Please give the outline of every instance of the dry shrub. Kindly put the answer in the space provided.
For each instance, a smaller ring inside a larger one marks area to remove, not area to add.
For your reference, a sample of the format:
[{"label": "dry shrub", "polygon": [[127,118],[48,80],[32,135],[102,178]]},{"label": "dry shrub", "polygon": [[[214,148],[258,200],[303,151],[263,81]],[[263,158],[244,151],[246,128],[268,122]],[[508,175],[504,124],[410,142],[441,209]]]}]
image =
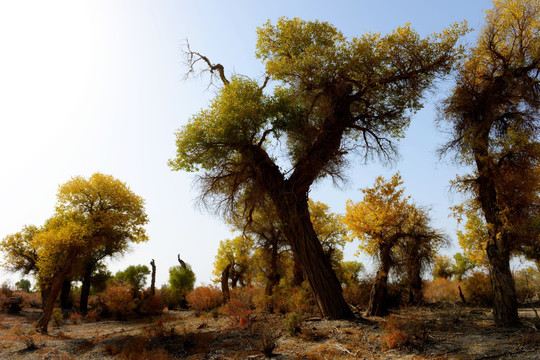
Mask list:
[{"label": "dry shrub", "polygon": [[301,286],[293,287],[287,284],[281,284],[275,288],[272,296],[265,296],[263,290],[253,299],[254,303],[258,311],[263,312],[271,309],[275,313],[280,313],[284,314],[292,312],[303,313],[314,313],[318,311],[314,298],[307,282],[304,282]]},{"label": "dry shrub", "polygon": [[222,304],[223,296],[221,290],[215,286],[211,285],[209,286],[201,286],[196,288],[191,292],[187,296],[188,306],[193,309],[198,313],[209,311],[218,307]]},{"label": "dry shrub", "polygon": [[230,328],[245,328],[251,323],[254,311],[253,312],[252,306],[240,300],[240,299],[231,297],[230,301],[221,307],[219,311],[221,315],[225,316],[229,319],[230,323]]},{"label": "dry shrub", "polygon": [[458,283],[443,278],[439,278],[429,282],[427,282],[423,290],[424,294],[424,299],[429,303],[454,303],[459,300]]},{"label": "dry shrub", "polygon": [[464,295],[468,303],[479,306],[492,306],[493,302],[493,296],[491,284],[488,275],[482,272],[476,271],[471,274],[468,278],[464,280],[463,285],[463,289]]},{"label": "dry shrub", "polygon": [[289,335],[294,336],[298,334],[301,330],[301,326],[304,320],[304,318],[301,314],[291,313],[286,316],[286,317],[284,321],[284,325],[286,330]]},{"label": "dry shrub", "polygon": [[143,297],[139,304],[138,309],[137,307],[137,312],[143,315],[150,315],[154,316],[157,315],[161,315],[165,306],[162,298],[158,290],[155,295],[152,295],[148,292],[143,294]]},{"label": "dry shrub", "polygon": [[42,303],[41,298],[37,293],[28,293],[24,291],[18,291],[14,293],[14,296],[18,296],[22,297],[23,301],[23,302],[20,307],[25,307],[40,308],[42,307]]},{"label": "dry shrub", "polygon": [[82,318],[81,314],[80,314],[76,312],[71,312],[68,318],[68,321],[72,323],[73,324],[77,324],[81,322]]},{"label": "dry shrub", "polygon": [[395,315],[390,315],[387,320],[382,326],[385,332],[381,338],[384,347],[388,349],[401,348],[408,346],[412,346],[417,348],[423,345],[427,338],[427,332],[428,330],[426,324],[415,316],[411,315],[401,318]]},{"label": "dry shrub", "polygon": [[84,319],[88,322],[96,322],[98,319],[99,321],[99,312],[95,309],[91,309],[93,310],[88,311]]},{"label": "dry shrub", "polygon": [[369,302],[370,293],[372,285],[369,281],[365,280],[367,281],[362,281],[358,284],[349,284],[343,288],[343,295],[347,303],[353,305],[357,307],[362,307],[364,308],[368,306]]},{"label": "dry shrub", "polygon": [[135,309],[136,305],[133,300],[132,296],[132,292],[130,288],[124,285],[109,285],[102,296],[102,301],[105,306],[110,313],[117,318],[124,319],[133,314],[133,310]]},{"label": "dry shrub", "polygon": [[273,357],[273,352],[277,345],[277,341],[276,343],[278,337],[276,333],[268,323],[260,322],[262,323],[255,323],[251,330],[254,340],[252,341],[246,338],[252,347],[256,350],[260,352],[267,358]]},{"label": "dry shrub", "polygon": [[8,282],[4,282],[0,287],[0,295],[1,293],[4,297],[8,298],[12,296],[13,296],[13,291],[10,284]]}]

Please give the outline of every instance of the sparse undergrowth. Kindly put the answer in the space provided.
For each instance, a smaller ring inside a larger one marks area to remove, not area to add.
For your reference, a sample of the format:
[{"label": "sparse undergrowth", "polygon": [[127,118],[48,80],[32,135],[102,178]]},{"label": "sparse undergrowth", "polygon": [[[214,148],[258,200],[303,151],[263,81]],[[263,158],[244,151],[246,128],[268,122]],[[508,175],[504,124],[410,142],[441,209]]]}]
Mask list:
[{"label": "sparse undergrowth", "polygon": [[410,308],[397,311],[385,318],[371,317],[367,323],[363,321],[329,321],[298,314],[293,315],[252,313],[247,326],[231,326],[232,320],[226,315],[203,317],[192,311],[172,311],[155,318],[126,321],[104,320],[93,322],[79,319],[63,322],[46,336],[32,332],[31,325],[37,311],[16,316],[0,314],[0,358],[27,359],[45,358],[54,359],[100,359],[104,358],[125,359],[173,359],[180,358],[193,359],[260,359],[272,357],[280,359],[355,359],[360,358],[403,359],[464,359],[494,356],[518,359],[533,359],[540,350],[540,333],[532,328],[533,312],[528,310],[529,319],[524,319],[524,327],[516,329],[498,329],[493,326],[489,310],[484,308],[450,307],[432,307]]}]

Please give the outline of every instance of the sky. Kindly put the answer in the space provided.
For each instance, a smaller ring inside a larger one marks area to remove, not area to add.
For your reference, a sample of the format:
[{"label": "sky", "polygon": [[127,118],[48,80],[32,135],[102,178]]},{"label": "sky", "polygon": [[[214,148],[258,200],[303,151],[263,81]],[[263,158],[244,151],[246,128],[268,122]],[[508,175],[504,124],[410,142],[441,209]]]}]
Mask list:
[{"label": "sky", "polygon": [[[440,30],[457,21],[466,20],[475,31],[481,28],[485,9],[491,8],[491,0],[460,0],[298,1],[195,1],[127,0],[1,1],[0,9],[0,238],[19,231],[27,224],[41,225],[53,214],[58,186],[77,176],[88,177],[96,172],[109,174],[124,182],[138,195],[144,198],[150,222],[146,228],[150,239],[147,243],[134,245],[126,256],[109,261],[109,268],[113,273],[130,265],[147,264],[155,258],[158,285],[167,283],[169,267],[177,265],[177,253],[193,267],[199,284],[210,284],[212,265],[220,241],[235,236],[221,219],[197,207],[198,190],[194,185],[194,173],[172,172],[166,162],[175,155],[175,130],[187,123],[191,116],[207,106],[217,89],[208,85],[208,78],[187,79],[182,48],[188,39],[192,49],[223,65],[228,73],[243,74],[253,78],[262,78],[263,66],[255,56],[256,28],[269,20],[274,23],[281,16],[326,21],[334,25],[349,38],[368,32],[387,33],[408,22],[423,36]],[[349,181],[338,188],[326,181],[316,184],[310,194],[311,199],[329,204],[333,212],[344,213],[346,199],[361,201],[361,188],[371,186],[379,175],[389,178],[397,171],[401,173],[407,193],[419,205],[430,207],[433,226],[443,229],[454,242],[445,252],[451,254],[459,251],[455,234],[457,225],[448,208],[459,202],[459,196],[450,192],[449,181],[465,169],[453,164],[451,159],[439,160],[435,151],[445,140],[445,135],[436,128],[437,104],[451,88],[451,81],[440,82],[436,91],[425,94],[425,108],[414,116],[405,138],[400,144],[400,159],[389,167],[374,161],[364,164],[353,156],[346,172]],[[371,260],[354,255],[359,244],[351,243],[345,249],[345,259],[362,261],[370,268]],[[21,277],[0,270],[0,281],[16,281]],[[471,45],[476,37],[474,31],[464,40]]]}]

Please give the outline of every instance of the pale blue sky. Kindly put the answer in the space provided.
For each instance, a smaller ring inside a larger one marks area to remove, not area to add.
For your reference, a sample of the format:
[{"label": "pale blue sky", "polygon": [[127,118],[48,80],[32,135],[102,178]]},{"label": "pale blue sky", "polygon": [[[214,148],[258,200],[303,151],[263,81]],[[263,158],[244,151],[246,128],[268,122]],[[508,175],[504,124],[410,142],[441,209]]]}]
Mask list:
[{"label": "pale blue sky", "polygon": [[[149,1],[122,0],[70,1],[4,1],[0,3],[0,183],[0,237],[19,231],[26,224],[40,225],[52,214],[58,186],[76,175],[88,176],[97,171],[110,174],[127,183],[135,193],[145,198],[150,221],[147,228],[150,240],[147,244],[137,245],[126,257],[112,261],[109,268],[114,272],[132,264],[148,264],[153,257],[156,261],[158,285],[168,280],[168,268],[176,264],[177,252],[193,266],[199,283],[209,283],[212,264],[219,241],[233,235],[220,219],[196,209],[194,200],[199,193],[192,186],[193,174],[169,171],[167,160],[175,154],[174,131],[185,123],[191,115],[207,105],[216,90],[207,88],[207,79],[185,80],[181,45],[188,38],[192,48],[223,64],[226,69],[256,78],[262,74],[262,65],[254,56],[256,27],[282,16],[329,21],[349,37],[367,32],[387,32],[409,21],[422,35],[438,31],[456,21],[467,20],[472,28],[479,29],[482,23],[485,9],[492,5],[488,0],[422,1],[381,0],[377,1]],[[455,240],[456,221],[448,217],[453,198],[448,189],[449,182],[460,169],[438,161],[434,151],[445,139],[435,128],[434,94],[426,94],[426,108],[416,115],[401,147],[401,160],[390,168],[375,163],[351,166],[347,172],[350,182],[340,190],[325,182],[317,185],[311,193],[312,198],[329,204],[334,212],[342,212],[346,199],[361,200],[359,188],[371,185],[378,174],[388,177],[400,170],[408,192],[419,205],[431,206],[434,225],[444,229]],[[346,256],[351,260],[356,247],[347,247]],[[18,279],[0,271],[1,279]],[[444,93],[445,85],[437,93]]]}]

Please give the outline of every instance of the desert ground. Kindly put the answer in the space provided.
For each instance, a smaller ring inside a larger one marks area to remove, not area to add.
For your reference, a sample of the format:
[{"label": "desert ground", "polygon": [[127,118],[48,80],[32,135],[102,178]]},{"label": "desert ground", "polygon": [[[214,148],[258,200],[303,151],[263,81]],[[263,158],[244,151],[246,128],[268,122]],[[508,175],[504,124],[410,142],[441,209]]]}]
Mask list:
[{"label": "desert ground", "polygon": [[287,331],[285,314],[254,314],[242,325],[230,318],[209,314],[199,315],[191,311],[169,311],[160,316],[141,318],[128,321],[108,320],[89,322],[78,319],[67,320],[54,327],[50,327],[48,335],[38,334],[33,329],[33,324],[40,314],[38,309],[24,309],[19,315],[0,313],[0,359],[248,359],[262,359],[270,357],[277,359],[510,359],[540,359],[540,331],[535,328],[535,314],[531,308],[520,309],[523,326],[518,328],[498,328],[494,326],[490,309],[450,305],[401,309],[393,311],[389,317],[372,317],[351,321],[335,321],[321,319],[315,316],[305,318],[295,331]]}]

